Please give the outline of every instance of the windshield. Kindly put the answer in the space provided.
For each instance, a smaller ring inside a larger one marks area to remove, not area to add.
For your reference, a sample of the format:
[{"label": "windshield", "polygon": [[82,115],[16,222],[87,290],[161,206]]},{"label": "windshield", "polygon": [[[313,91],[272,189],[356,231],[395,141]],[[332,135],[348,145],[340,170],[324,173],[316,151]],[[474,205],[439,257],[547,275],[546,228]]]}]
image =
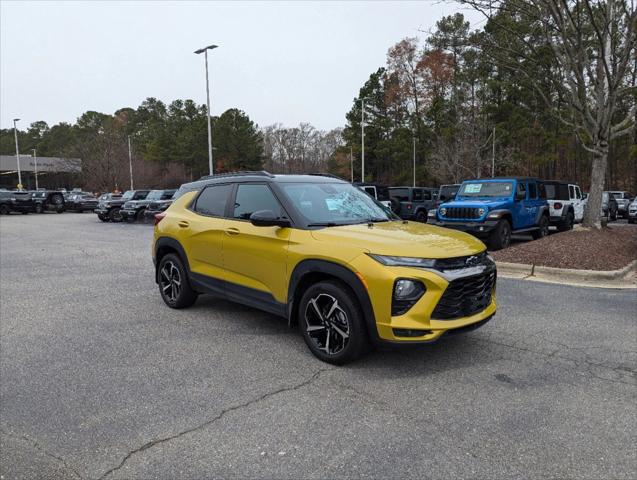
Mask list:
[{"label": "windshield", "polygon": [[611,192],[611,193],[615,199],[626,199],[627,197],[627,195],[625,195],[625,192]]},{"label": "windshield", "polygon": [[149,200],[161,200],[164,191],[162,190],[153,190],[147,195],[146,199]]},{"label": "windshield", "polygon": [[463,196],[476,197],[507,197],[511,195],[513,191],[513,182],[467,182],[462,184],[460,189],[459,194]]},{"label": "windshield", "polygon": [[[135,192],[133,191],[127,191],[122,195],[121,199],[125,201],[127,200],[131,200],[133,197]],[[115,197],[114,194],[112,198]]]},{"label": "windshield", "polygon": [[346,183],[284,183],[279,185],[291,202],[305,219],[310,226],[330,226],[394,220],[395,218],[389,210],[376,202],[369,196],[358,188]]}]

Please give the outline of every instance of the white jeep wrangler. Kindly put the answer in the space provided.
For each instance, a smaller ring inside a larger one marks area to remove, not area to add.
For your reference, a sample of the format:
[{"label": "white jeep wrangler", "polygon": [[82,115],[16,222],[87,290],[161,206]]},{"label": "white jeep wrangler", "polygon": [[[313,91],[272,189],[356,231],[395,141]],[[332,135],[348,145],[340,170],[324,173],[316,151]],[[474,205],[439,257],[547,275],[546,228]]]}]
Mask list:
[{"label": "white jeep wrangler", "polygon": [[583,198],[580,187],[576,184],[557,181],[544,181],[543,183],[547,199],[550,209],[550,225],[557,227],[558,231],[564,231],[572,229],[574,223],[578,223],[582,221],[584,214],[584,210],[587,200]]}]

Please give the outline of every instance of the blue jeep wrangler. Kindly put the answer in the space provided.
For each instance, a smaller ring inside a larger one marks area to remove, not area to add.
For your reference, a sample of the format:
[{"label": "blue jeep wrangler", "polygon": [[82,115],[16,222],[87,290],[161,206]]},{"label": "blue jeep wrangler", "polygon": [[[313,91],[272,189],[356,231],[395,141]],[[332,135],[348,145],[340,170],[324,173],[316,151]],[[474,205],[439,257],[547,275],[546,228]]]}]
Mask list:
[{"label": "blue jeep wrangler", "polygon": [[428,223],[467,232],[486,241],[491,251],[508,247],[513,233],[530,233],[535,240],[549,234],[549,207],[542,184],[536,178],[504,178],[470,180],[464,181],[460,187],[454,201],[443,203],[437,209],[429,212]]}]

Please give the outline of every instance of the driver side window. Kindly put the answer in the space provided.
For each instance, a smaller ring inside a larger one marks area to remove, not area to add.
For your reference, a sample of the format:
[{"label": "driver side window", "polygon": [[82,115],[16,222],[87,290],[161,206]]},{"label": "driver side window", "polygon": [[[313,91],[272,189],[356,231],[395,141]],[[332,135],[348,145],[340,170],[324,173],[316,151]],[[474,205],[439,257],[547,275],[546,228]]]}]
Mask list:
[{"label": "driver side window", "polygon": [[521,182],[517,182],[516,194],[516,198],[517,200],[521,200],[526,199],[526,184]]},{"label": "driver side window", "polygon": [[282,208],[270,189],[267,185],[259,184],[239,184],[237,190],[232,218],[244,220],[248,220],[254,212],[262,210],[268,210],[273,211],[276,217],[284,216]]}]

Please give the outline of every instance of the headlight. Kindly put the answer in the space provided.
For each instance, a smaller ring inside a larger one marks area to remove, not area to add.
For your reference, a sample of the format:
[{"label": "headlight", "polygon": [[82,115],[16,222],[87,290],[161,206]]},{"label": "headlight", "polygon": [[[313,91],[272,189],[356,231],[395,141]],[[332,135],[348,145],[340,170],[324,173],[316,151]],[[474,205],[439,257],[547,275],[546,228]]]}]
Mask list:
[{"label": "headlight", "polygon": [[482,216],[486,213],[486,209],[484,208],[479,208],[478,211],[478,213],[480,217]]},{"label": "headlight", "polygon": [[426,292],[426,288],[420,281],[408,279],[397,279],[394,284],[392,299],[392,316],[401,315],[407,312],[422,296]]},{"label": "headlight", "polygon": [[440,214],[444,216],[446,213],[446,209],[445,207],[441,207],[439,210]]},{"label": "headlight", "polygon": [[373,254],[367,254],[371,257],[380,263],[387,266],[421,267],[421,268],[428,267],[434,267],[435,263],[435,259],[430,259],[410,257],[406,257],[388,256]]}]

